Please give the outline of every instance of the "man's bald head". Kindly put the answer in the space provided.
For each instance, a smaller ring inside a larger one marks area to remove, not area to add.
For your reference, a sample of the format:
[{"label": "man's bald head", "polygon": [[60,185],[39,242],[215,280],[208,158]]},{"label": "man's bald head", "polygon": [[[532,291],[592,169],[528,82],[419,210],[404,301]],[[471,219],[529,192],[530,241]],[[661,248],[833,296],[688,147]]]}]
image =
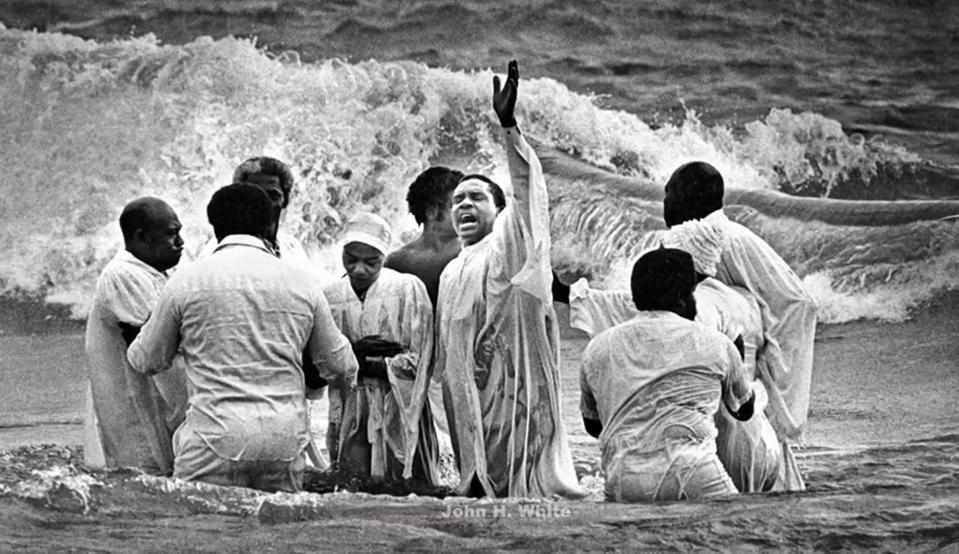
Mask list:
[{"label": "man's bald head", "polygon": [[710,164],[703,162],[690,162],[679,167],[670,177],[665,187],[664,208],[664,218],[667,226],[671,227],[691,220],[702,219],[723,206],[724,182],[721,174]]},{"label": "man's bald head", "polygon": [[164,271],[176,265],[181,257],[183,242],[179,234],[181,225],[173,208],[163,200],[153,197],[143,197],[132,201],[125,206],[120,216],[119,221],[126,249],[139,259],[160,271]]}]

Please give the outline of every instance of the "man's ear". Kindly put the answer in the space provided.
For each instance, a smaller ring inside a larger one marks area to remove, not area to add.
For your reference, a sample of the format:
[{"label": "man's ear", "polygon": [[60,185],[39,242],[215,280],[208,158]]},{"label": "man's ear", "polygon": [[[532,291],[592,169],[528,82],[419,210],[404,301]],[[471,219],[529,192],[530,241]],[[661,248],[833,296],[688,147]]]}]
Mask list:
[{"label": "man's ear", "polygon": [[150,241],[146,230],[142,228],[137,228],[134,232],[132,236],[134,245],[142,247],[149,247]]},{"label": "man's ear", "polygon": [[441,221],[443,220],[442,216],[443,210],[442,210],[436,206],[432,205],[427,207],[425,215],[427,221]]}]

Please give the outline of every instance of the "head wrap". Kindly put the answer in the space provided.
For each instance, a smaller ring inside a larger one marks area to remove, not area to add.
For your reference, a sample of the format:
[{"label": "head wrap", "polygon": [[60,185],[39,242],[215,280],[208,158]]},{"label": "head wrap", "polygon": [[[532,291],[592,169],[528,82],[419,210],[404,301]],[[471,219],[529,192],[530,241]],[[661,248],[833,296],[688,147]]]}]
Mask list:
[{"label": "head wrap", "polygon": [[692,256],[696,272],[709,276],[715,276],[718,264],[722,254],[728,245],[728,238],[723,227],[714,220],[708,219],[691,220],[672,227],[660,235],[663,245],[668,248],[673,248],[685,251]]},{"label": "head wrap", "polygon": [[353,216],[347,225],[347,230],[341,242],[344,246],[349,243],[356,242],[368,245],[376,249],[385,256],[389,253],[392,242],[392,233],[389,223],[381,217],[371,213],[360,213]]}]

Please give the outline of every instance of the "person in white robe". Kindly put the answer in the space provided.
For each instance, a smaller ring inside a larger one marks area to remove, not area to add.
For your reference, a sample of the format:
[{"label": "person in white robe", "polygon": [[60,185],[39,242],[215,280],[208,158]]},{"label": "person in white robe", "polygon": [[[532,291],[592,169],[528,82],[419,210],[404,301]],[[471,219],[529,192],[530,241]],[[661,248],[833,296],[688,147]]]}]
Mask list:
[{"label": "person in white robe", "polygon": [[716,278],[727,285],[741,287],[750,291],[760,306],[764,331],[781,348],[760,350],[757,369],[767,383],[774,383],[779,394],[770,396],[769,418],[780,438],[794,445],[802,445],[804,427],[807,421],[813,365],[813,355],[817,317],[817,307],[800,279],[780,256],[762,239],[744,226],[728,219],[723,210],[724,183],[721,174],[712,166],[703,162],[692,162],[679,167],[667,182],[663,208],[666,224],[670,227],[691,220],[703,220],[722,229],[729,241],[717,266]]},{"label": "person in white robe", "polygon": [[219,242],[216,252],[189,265],[173,276],[161,292],[156,309],[126,354],[133,370],[146,374],[158,374],[183,366],[190,387],[185,421],[174,435],[174,478],[271,491],[300,492],[310,438],[306,401],[308,389],[320,382],[353,386],[358,366],[349,342],[336,327],[321,287],[310,275],[281,261],[266,244],[266,232],[273,220],[269,197],[258,187],[243,183],[220,188],[211,198],[206,211]]},{"label": "person in white robe", "polygon": [[347,274],[324,289],[335,323],[352,344],[360,366],[356,387],[349,389],[331,386],[328,449],[340,469],[387,480],[414,479],[434,486],[438,481],[437,439],[428,400],[433,346],[433,309],[425,286],[415,275],[400,273],[382,266],[393,238],[388,223],[374,214],[362,213],[352,217],[343,240],[343,261]]},{"label": "person in white robe", "polygon": [[739,353],[731,340],[715,330],[694,321],[698,305],[692,293],[697,281],[691,256],[682,250],[660,248],[644,254],[635,264],[631,279],[631,293],[637,313],[634,317],[605,330],[592,339],[584,352],[581,373],[581,411],[587,432],[600,440],[607,500],[623,502],[697,499],[738,493],[717,454],[714,415],[722,403],[737,420],[749,420],[753,415],[755,394],[747,380]]},{"label": "person in white robe", "polygon": [[86,327],[85,348],[89,363],[84,455],[87,464],[93,466],[132,466],[153,474],[169,475],[173,466],[172,434],[183,420],[186,406],[186,383],[181,369],[159,376],[144,376],[132,370],[126,356],[128,346],[155,308],[160,292],[168,278],[167,271],[179,262],[184,244],[179,234],[181,225],[173,209],[162,200],[147,197],[135,200],[126,205],[120,217],[120,225],[124,238],[124,246],[105,267],[98,279]]},{"label": "person in white robe", "polygon": [[495,76],[493,106],[503,128],[513,191],[508,205],[500,187],[483,175],[466,175],[453,192],[452,221],[463,244],[462,252],[445,267],[441,276],[436,316],[438,320],[435,370],[444,387],[444,403],[460,475],[459,492],[473,496],[548,497],[554,495],[580,498],[584,493],[577,480],[561,416],[558,327],[552,305],[548,197],[539,160],[518,129],[514,115],[519,72],[513,60],[503,89]]},{"label": "person in white robe", "polygon": [[[697,320],[721,332],[731,339],[740,341],[747,374],[757,394],[757,416],[746,422],[737,422],[722,408],[717,415],[718,437],[718,454],[740,492],[779,491],[803,491],[805,486],[789,440],[792,426],[781,426],[781,422],[790,420],[785,401],[774,377],[785,372],[781,368],[783,358],[777,341],[764,331],[761,303],[752,293],[741,287],[729,287],[712,277],[728,245],[724,229],[707,221],[691,220],[666,230],[647,234],[639,250],[644,251],[662,245],[691,252],[701,279],[695,291],[698,309]],[[571,325],[593,336],[604,329],[633,317],[636,312],[626,291],[602,291],[589,288],[588,283],[582,280],[571,287],[570,300]]]},{"label": "person in white robe", "polygon": [[[294,178],[292,171],[284,162],[272,157],[261,156],[249,158],[236,167],[233,177],[233,183],[247,183],[258,187],[266,193],[271,203],[273,221],[266,233],[266,244],[276,256],[293,267],[315,277],[322,287],[333,281],[333,277],[318,267],[311,258],[300,240],[293,235],[280,228],[284,211],[289,204],[293,192]],[[324,386],[316,389],[309,389],[308,403],[312,429],[321,437],[326,434],[326,415],[328,408]],[[324,469],[330,464],[327,455],[317,445],[315,439],[308,447],[308,463],[320,469]],[[204,245],[197,257],[199,259],[210,255],[217,249],[219,241],[214,237]],[[304,363],[309,364],[308,356],[304,356]]]}]

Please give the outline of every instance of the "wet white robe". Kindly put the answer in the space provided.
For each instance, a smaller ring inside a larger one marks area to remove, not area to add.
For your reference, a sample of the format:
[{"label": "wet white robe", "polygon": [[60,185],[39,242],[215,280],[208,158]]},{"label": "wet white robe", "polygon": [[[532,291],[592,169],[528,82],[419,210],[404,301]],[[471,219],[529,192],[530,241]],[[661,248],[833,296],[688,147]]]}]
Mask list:
[{"label": "wet white robe", "polygon": [[[333,459],[355,440],[367,440],[371,451],[370,474],[376,477],[390,476],[392,459],[402,463],[402,478],[413,477],[414,453],[418,453],[421,465],[417,473],[434,485],[438,479],[436,436],[428,401],[433,345],[433,309],[425,287],[417,277],[383,267],[377,279],[368,289],[364,300],[360,302],[346,275],[324,289],[335,323],[351,343],[372,335],[403,345],[405,352],[386,359],[389,384],[374,378],[358,377],[356,386],[349,390],[331,386],[329,397],[330,411],[327,445]],[[365,422],[365,439],[359,434]]]},{"label": "wet white robe", "polygon": [[806,291],[800,279],[768,244],[747,228],[729,220],[720,209],[704,218],[717,225],[721,225],[730,242],[718,265],[716,278],[728,285],[746,288],[756,297],[761,310],[764,330],[781,347],[779,351],[763,350],[759,353],[758,370],[768,383],[774,383],[780,394],[770,398],[771,405],[782,398],[782,405],[775,405],[770,413],[770,419],[780,436],[788,439],[793,444],[802,442],[803,428],[807,420],[813,361],[813,353],[817,316],[815,303]]},{"label": "wet white robe", "polygon": [[[729,287],[713,278],[705,278],[693,292],[697,302],[697,321],[719,331],[732,340],[742,335],[744,346],[745,373],[756,395],[754,416],[745,422],[735,420],[723,406],[717,414],[718,441],[717,453],[740,492],[755,492],[767,490],[804,490],[805,486],[787,439],[779,434],[771,422],[770,414],[775,414],[784,403],[775,386],[768,385],[758,372],[757,362],[760,351],[777,352],[778,345],[763,335],[759,303],[746,289]],[[571,326],[584,331],[592,337],[610,327],[630,319],[638,314],[629,291],[591,289],[584,279],[571,286],[570,303]],[[774,353],[770,358],[779,359]]]},{"label": "wet white robe", "polygon": [[736,489],[717,456],[715,414],[722,399],[730,409],[737,410],[750,395],[750,388],[738,353],[730,340],[715,330],[667,311],[641,311],[631,319],[603,331],[591,340],[584,353],[581,374],[581,412],[585,418],[600,421],[604,426],[599,438],[608,499],[620,502],[692,499],[736,493]]},{"label": "wet white robe", "polygon": [[516,127],[504,131],[514,196],[496,219],[493,231],[482,240],[465,248],[442,272],[437,307],[438,328],[436,373],[444,385],[444,402],[460,473],[460,493],[468,493],[476,480],[487,496],[535,497],[557,495],[576,497],[585,494],[578,484],[560,414],[559,334],[552,306],[548,198],[539,160]]},{"label": "wet white robe", "polygon": [[127,345],[122,335],[121,323],[135,327],[143,326],[156,305],[167,276],[138,259],[126,250],[120,250],[105,267],[99,278],[86,327],[85,347],[88,359],[89,388],[85,426],[85,461],[92,466],[129,466],[141,468],[150,473],[169,474],[173,467],[172,434],[183,420],[186,407],[187,391],[182,369],[177,368],[161,376],[145,376],[133,371],[126,358]]}]

